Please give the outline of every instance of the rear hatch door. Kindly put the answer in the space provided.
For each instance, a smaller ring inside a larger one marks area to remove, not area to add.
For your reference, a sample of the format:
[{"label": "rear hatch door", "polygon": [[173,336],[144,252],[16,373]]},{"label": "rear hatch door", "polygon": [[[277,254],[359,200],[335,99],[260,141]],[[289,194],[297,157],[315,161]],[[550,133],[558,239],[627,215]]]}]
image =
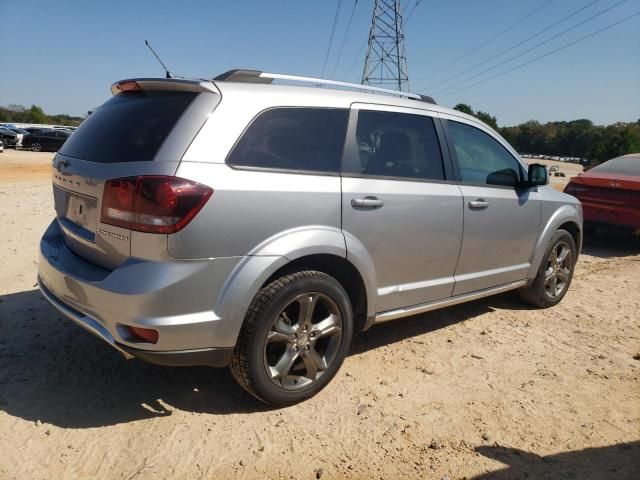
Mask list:
[{"label": "rear hatch door", "polygon": [[113,269],[131,256],[132,231],[101,221],[101,202],[105,182],[112,179],[145,175],[174,175],[182,155],[219,100],[219,96],[212,83],[170,79],[140,79],[118,82],[112,87],[113,97],[89,115],[62,147],[53,159],[53,190],[57,220],[62,230],[66,245],[79,256],[104,268]]}]

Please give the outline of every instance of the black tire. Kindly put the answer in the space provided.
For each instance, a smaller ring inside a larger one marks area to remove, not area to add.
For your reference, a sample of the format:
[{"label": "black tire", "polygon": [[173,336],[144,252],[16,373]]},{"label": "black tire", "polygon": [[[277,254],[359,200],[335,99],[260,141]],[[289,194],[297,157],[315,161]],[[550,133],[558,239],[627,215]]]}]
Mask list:
[{"label": "black tire", "polygon": [[[559,303],[568,290],[572,279],[577,258],[577,251],[574,240],[570,233],[561,229],[554,233],[548,245],[536,276],[531,284],[518,290],[521,299],[530,304],[540,308],[549,308]],[[559,258],[558,251],[562,252],[562,248],[568,248],[570,256],[564,260],[561,266],[555,265],[554,258]],[[551,276],[556,275],[556,282],[554,283]],[[561,281],[563,287],[559,286]]]},{"label": "black tire", "polygon": [[30,147],[32,151],[37,152],[38,152],[42,151],[42,147],[40,143],[38,142],[33,142]]},{"label": "black tire", "polygon": [[[265,403],[277,406],[285,406],[300,402],[316,394],[329,383],[338,371],[348,352],[353,334],[353,320],[352,307],[347,293],[336,279],[322,272],[310,270],[289,274],[273,281],[259,291],[249,307],[230,365],[230,369],[237,382],[248,392]],[[303,304],[308,305],[309,316],[303,314]],[[291,365],[288,369],[279,365]],[[301,321],[308,316],[309,322]],[[289,362],[288,358],[298,358]]]}]

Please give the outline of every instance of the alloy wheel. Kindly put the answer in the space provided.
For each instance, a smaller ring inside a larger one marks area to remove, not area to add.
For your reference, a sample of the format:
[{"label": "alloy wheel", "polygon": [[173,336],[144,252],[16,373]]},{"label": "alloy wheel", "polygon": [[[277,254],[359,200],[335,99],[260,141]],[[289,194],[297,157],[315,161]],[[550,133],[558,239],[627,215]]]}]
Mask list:
[{"label": "alloy wheel", "polygon": [[274,319],[266,339],[264,351],[265,365],[268,377],[278,386],[286,390],[296,390],[307,387],[320,378],[336,359],[342,336],[342,316],[336,302],[326,295],[318,292],[308,292],[297,296],[286,305]]},{"label": "alloy wheel", "polygon": [[41,151],[42,147],[41,146],[38,142],[36,142],[31,145],[31,147],[32,151],[37,152]]},{"label": "alloy wheel", "polygon": [[571,275],[572,261],[572,253],[571,248],[568,243],[564,241],[560,241],[554,245],[550,253],[545,272],[544,284],[545,294],[551,299],[555,299],[561,296],[567,288]]}]

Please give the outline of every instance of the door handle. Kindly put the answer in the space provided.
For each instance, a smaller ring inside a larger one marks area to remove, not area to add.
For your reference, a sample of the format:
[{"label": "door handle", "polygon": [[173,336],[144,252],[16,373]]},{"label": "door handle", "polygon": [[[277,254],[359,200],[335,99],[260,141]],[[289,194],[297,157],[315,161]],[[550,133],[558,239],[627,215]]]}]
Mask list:
[{"label": "door handle", "polygon": [[352,207],[364,209],[375,209],[380,208],[384,205],[384,201],[373,196],[368,196],[364,198],[355,198],[351,200]]},{"label": "door handle", "polygon": [[485,209],[489,206],[489,202],[483,199],[476,199],[478,200],[468,202],[469,208],[474,209],[480,210],[481,209]]}]

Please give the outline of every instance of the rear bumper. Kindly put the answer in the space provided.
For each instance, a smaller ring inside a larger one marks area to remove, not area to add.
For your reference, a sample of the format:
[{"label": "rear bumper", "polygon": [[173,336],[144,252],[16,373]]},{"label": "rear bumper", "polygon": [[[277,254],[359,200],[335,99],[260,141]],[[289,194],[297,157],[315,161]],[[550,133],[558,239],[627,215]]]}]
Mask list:
[{"label": "rear bumper", "polygon": [[[218,316],[214,309],[219,294],[241,257],[180,261],[169,259],[165,261],[150,261],[132,258],[112,271],[103,269],[80,258],[67,247],[60,227],[55,219],[41,239],[38,281],[43,296],[65,316],[101,339],[128,357],[134,356],[155,363],[166,365],[200,365],[225,366],[236,341],[239,326]],[[159,334],[158,343],[152,344],[138,341],[129,334],[126,326],[156,329]]]},{"label": "rear bumper", "polygon": [[196,350],[157,352],[137,349],[119,344],[119,348],[132,356],[144,361],[158,365],[171,366],[194,366],[198,365],[218,368],[222,368],[229,365],[233,352],[233,348],[209,348]]},{"label": "rear bumper", "polygon": [[583,214],[585,222],[609,225],[635,231],[640,228],[640,207],[621,205],[611,205],[602,203],[598,203],[586,201],[582,201]]},{"label": "rear bumper", "polygon": [[75,323],[96,336],[120,352],[126,359],[136,358],[150,363],[167,366],[208,366],[216,368],[226,367],[229,363],[233,352],[233,348],[218,348],[214,347],[192,350],[164,351],[153,351],[136,348],[117,342],[107,329],[95,320],[65,304],[53,295],[42,283],[38,277],[38,285],[45,299],[60,312]]}]

